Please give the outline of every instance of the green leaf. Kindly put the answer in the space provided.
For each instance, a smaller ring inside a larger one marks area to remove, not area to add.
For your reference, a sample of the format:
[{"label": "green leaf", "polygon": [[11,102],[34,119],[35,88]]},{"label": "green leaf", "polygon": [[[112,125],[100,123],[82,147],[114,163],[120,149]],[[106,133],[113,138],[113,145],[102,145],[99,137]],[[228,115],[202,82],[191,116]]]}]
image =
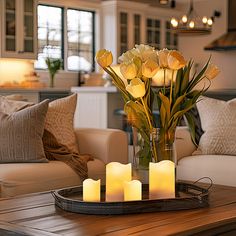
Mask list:
[{"label": "green leaf", "polygon": [[171,127],[173,122],[174,122],[178,119],[179,119],[188,111],[192,108],[194,108],[192,107],[196,104],[193,104],[191,105],[186,108],[182,110],[177,112],[173,115],[168,123],[168,127]]},{"label": "green leaf", "polygon": [[201,81],[202,77],[207,69],[211,58],[210,56],[207,62],[203,68],[196,77],[192,79],[187,89],[188,93],[189,92]]},{"label": "green leaf", "polygon": [[174,92],[174,97],[177,98],[180,92],[181,85],[183,77],[183,70],[182,68],[178,70],[175,83]]},{"label": "green leaf", "polygon": [[195,146],[198,146],[196,142],[196,138],[195,125],[194,119],[193,119],[191,114],[187,112],[185,115],[185,116],[187,120],[189,129],[190,129],[191,138]]},{"label": "green leaf", "polygon": [[181,94],[185,93],[188,87],[189,83],[190,69],[191,71],[192,65],[193,62],[190,60],[188,64],[185,68],[183,76],[183,78],[181,86]]},{"label": "green leaf", "polygon": [[167,123],[170,119],[170,103],[169,98],[164,95],[160,92],[159,91],[159,96],[166,111],[166,115]]},{"label": "green leaf", "polygon": [[160,112],[160,116],[161,122],[162,127],[165,127],[166,121],[166,111],[163,104],[161,104]]},{"label": "green leaf", "polygon": [[177,98],[176,102],[175,102],[171,111],[171,116],[173,116],[177,111],[180,107],[181,102],[185,99],[186,95],[186,94],[183,95]]}]

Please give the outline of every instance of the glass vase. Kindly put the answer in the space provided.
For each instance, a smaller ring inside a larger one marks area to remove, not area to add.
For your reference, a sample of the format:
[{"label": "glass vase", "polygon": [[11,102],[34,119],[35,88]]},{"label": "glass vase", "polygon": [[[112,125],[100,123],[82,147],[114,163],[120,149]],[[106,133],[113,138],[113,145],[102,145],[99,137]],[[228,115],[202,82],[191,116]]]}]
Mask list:
[{"label": "glass vase", "polygon": [[157,151],[158,159],[161,160],[170,160],[174,162],[176,165],[177,159],[177,158],[175,146],[175,133],[176,129],[168,129],[161,128],[157,129]]}]

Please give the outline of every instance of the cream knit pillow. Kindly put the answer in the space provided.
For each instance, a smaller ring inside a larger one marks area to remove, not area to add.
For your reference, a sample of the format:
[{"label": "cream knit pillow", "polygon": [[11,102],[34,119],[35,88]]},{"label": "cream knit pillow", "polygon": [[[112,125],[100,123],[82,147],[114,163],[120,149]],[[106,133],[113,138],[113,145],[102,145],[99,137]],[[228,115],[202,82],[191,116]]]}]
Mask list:
[{"label": "cream knit pillow", "polygon": [[198,102],[197,105],[201,121],[202,128],[204,133],[201,137],[198,149],[193,153],[194,155],[203,154],[208,154],[231,155],[236,155],[236,99],[231,100],[226,102],[226,101],[219,100],[205,97],[200,97],[201,101]]},{"label": "cream knit pillow", "polygon": [[45,125],[45,129],[49,131],[56,138],[58,143],[63,145],[67,147],[71,152],[77,153],[79,152],[76,137],[74,131],[73,123],[74,119],[74,115],[76,107],[77,101],[77,96],[78,95],[74,94],[73,95],[50,102],[46,118]]}]

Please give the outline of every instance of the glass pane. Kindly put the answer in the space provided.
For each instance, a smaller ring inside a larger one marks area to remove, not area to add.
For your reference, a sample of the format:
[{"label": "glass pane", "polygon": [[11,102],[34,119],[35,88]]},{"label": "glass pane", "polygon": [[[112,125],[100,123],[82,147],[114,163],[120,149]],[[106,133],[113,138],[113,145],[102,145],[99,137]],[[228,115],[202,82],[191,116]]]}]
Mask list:
[{"label": "glass pane", "polygon": [[15,33],[15,13],[6,13],[6,35],[13,35],[14,37]]},{"label": "glass pane", "polygon": [[33,0],[24,0],[24,10],[25,12],[29,12],[33,13]]},{"label": "glass pane", "polygon": [[80,70],[89,71],[93,70],[94,46],[93,44],[94,40],[93,24],[94,20],[94,16],[92,12],[78,10],[68,9],[67,12],[67,27],[68,49],[68,56],[67,60],[68,70],[76,70],[76,71]]},{"label": "glass pane", "polygon": [[174,46],[178,46],[178,35],[176,34],[174,34],[174,44],[173,42]]},{"label": "glass pane", "polygon": [[6,9],[9,10],[15,10],[15,0],[6,0]]},{"label": "glass pane", "polygon": [[6,9],[5,14],[6,21],[5,22],[5,36],[6,34],[5,41],[5,50],[8,51],[16,51],[16,37],[15,39],[16,31],[16,8],[16,4],[15,0],[6,0],[6,6],[5,4]]},{"label": "glass pane", "polygon": [[45,61],[46,57],[57,58],[61,58],[62,60],[62,9],[59,7],[55,7],[40,5],[38,5],[38,59],[35,64],[35,68],[46,69],[47,67]]},{"label": "glass pane", "polygon": [[166,24],[166,29],[170,29],[171,27],[171,25],[169,21],[167,21]]},{"label": "glass pane", "polygon": [[135,29],[135,35],[134,40],[135,40],[134,44],[140,44],[140,29]]},{"label": "glass pane", "polygon": [[171,44],[171,36],[170,32],[166,32],[166,44],[169,45]]},{"label": "glass pane", "polygon": [[7,39],[6,42],[6,51],[15,51],[16,50],[15,39]]},{"label": "glass pane", "polygon": [[147,19],[147,27],[152,27],[152,19]]},{"label": "glass pane", "polygon": [[121,27],[121,43],[127,43],[127,27]]},{"label": "glass pane", "polygon": [[155,26],[156,28],[160,28],[160,20],[155,20]]},{"label": "glass pane", "polygon": [[33,37],[33,29],[34,31],[33,26],[34,22],[33,21],[33,16],[31,16],[25,15],[24,20],[24,36],[27,37]]},{"label": "glass pane", "polygon": [[140,26],[140,15],[135,14],[134,17],[134,22],[136,26]]},{"label": "glass pane", "polygon": [[152,43],[152,32],[153,31],[149,30],[147,32],[147,43]]},{"label": "glass pane", "polygon": [[24,51],[27,52],[33,52],[33,40],[24,40]]},{"label": "glass pane", "polygon": [[127,13],[122,13],[121,11],[120,16],[120,23],[123,24],[127,24]]},{"label": "glass pane", "polygon": [[161,43],[160,42],[160,32],[159,31],[155,31],[155,38],[154,42],[157,44]]}]

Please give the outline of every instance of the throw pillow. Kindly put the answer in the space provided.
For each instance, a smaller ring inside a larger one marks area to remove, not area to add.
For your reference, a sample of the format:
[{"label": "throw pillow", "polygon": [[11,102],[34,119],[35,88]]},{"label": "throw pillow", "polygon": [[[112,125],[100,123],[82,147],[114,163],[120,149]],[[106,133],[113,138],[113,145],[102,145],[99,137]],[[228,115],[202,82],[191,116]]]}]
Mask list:
[{"label": "throw pillow", "polygon": [[44,129],[44,124],[48,108],[49,100],[44,101],[35,105],[13,113],[9,115],[0,111],[0,163],[21,162],[47,162],[44,152],[43,144],[42,140]]},{"label": "throw pillow", "polygon": [[231,100],[226,102],[221,100],[210,98],[205,97],[201,97],[199,102],[197,104],[202,126],[204,133],[201,137],[198,149],[194,154],[207,154],[232,155],[236,155],[236,99]]},{"label": "throw pillow", "polygon": [[49,107],[45,123],[45,129],[51,133],[56,139],[58,143],[63,145],[67,147],[70,151],[74,153],[78,153],[79,152],[76,138],[74,131],[73,123],[74,121],[74,115],[76,107],[77,101],[77,96],[78,95],[74,94],[72,95],[64,98],[58,99],[49,103]]},{"label": "throw pillow", "polygon": [[22,101],[18,101],[10,99],[6,96],[7,97],[1,96],[0,97],[0,112],[1,112],[5,113],[9,115],[16,111],[18,111],[30,106],[34,104],[33,103]]}]

